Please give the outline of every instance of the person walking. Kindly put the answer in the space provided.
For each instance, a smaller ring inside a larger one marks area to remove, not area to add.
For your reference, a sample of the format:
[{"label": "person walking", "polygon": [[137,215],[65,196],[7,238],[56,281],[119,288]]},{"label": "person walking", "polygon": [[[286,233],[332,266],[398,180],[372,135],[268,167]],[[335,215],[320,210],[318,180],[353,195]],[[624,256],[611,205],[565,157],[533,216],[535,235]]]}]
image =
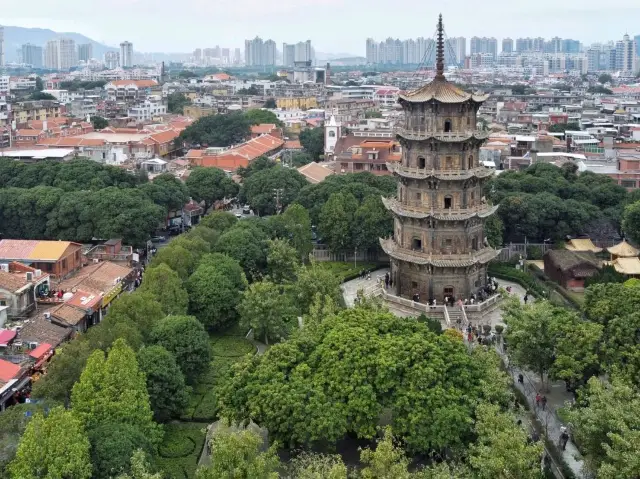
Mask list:
[{"label": "person walking", "polygon": [[539,407],[540,407],[541,397],[540,393],[538,392],[535,397],[536,406]]},{"label": "person walking", "polygon": [[546,407],[547,401],[547,400],[546,396],[543,395],[541,399],[542,409],[544,411]]},{"label": "person walking", "polygon": [[524,304],[526,305],[528,301],[528,293],[525,293],[525,295],[523,299],[524,299]]},{"label": "person walking", "polygon": [[523,386],[524,382],[524,377],[522,373],[518,374],[518,383],[522,384]]},{"label": "person walking", "polygon": [[566,450],[566,446],[568,442],[569,438],[569,434],[567,432],[566,428],[562,427],[563,430],[560,436],[559,442],[560,444],[561,450],[564,451]]}]

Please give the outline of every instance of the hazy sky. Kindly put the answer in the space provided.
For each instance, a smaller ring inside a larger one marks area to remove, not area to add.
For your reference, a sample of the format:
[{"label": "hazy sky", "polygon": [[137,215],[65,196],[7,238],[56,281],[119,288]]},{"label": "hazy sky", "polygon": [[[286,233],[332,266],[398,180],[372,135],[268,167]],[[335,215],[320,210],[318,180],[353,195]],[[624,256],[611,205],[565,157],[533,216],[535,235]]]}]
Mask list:
[{"label": "hazy sky", "polygon": [[494,36],[498,38],[528,36],[575,38],[586,43],[619,39],[626,32],[632,35],[640,35],[640,0],[536,0],[527,2],[520,0],[452,0],[437,2],[426,0],[256,0],[110,0],[104,3],[93,0],[31,0],[28,8],[20,1],[4,0],[0,13],[0,24],[53,29],[57,31],[74,31],[110,45],[116,45],[125,40],[133,41],[136,51],[190,52],[197,47],[222,46],[243,47],[245,39],[260,35],[263,39],[272,38],[278,43],[311,39],[315,49],[322,52],[343,52],[365,55],[365,38],[370,37],[380,40],[390,36],[402,39],[433,35],[438,13],[443,13],[447,36]]}]

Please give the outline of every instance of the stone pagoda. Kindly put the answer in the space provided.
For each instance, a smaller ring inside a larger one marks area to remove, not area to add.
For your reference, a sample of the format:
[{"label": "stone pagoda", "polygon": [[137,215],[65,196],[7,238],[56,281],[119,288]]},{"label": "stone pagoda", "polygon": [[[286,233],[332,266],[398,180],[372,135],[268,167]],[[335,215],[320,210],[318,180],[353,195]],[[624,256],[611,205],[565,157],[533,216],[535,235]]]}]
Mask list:
[{"label": "stone pagoda", "polygon": [[434,298],[440,305],[445,296],[461,299],[469,298],[487,285],[487,264],[499,254],[487,244],[485,230],[485,220],[497,210],[497,206],[489,206],[483,195],[483,185],[495,172],[479,164],[479,149],[489,134],[476,129],[478,109],[488,96],[467,93],[447,81],[444,75],[444,32],[441,14],[438,23],[436,62],[437,72],[433,81],[417,90],[400,96],[399,101],[405,113],[405,121],[397,128],[397,137],[402,146],[402,162],[387,163],[387,168],[399,179],[397,199],[383,198],[384,205],[394,216],[394,238],[380,240],[382,247],[391,259],[392,294],[411,299],[417,294],[423,304]]}]

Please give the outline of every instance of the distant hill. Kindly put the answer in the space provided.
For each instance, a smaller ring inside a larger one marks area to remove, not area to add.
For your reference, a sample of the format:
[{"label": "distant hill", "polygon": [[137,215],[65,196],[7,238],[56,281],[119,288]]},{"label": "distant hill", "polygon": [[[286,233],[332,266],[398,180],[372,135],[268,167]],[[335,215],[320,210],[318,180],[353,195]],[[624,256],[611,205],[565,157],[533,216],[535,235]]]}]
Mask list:
[{"label": "distant hill", "polygon": [[315,55],[316,63],[325,61],[329,61],[334,60],[338,58],[348,58],[355,57],[355,55],[348,53],[332,53],[316,52]]},{"label": "distant hill", "polygon": [[366,65],[366,57],[353,56],[351,57],[345,57],[335,58],[330,61],[332,66],[353,66]]},{"label": "distant hill", "polygon": [[93,56],[100,60],[107,51],[117,51],[118,48],[102,44],[91,39],[81,34],[73,32],[55,32],[49,29],[33,28],[27,28],[11,26],[4,26],[5,48],[6,62],[17,61],[17,51],[23,44],[30,43],[44,47],[48,41],[56,38],[63,37],[73,39],[78,44],[92,43],[93,47]]}]

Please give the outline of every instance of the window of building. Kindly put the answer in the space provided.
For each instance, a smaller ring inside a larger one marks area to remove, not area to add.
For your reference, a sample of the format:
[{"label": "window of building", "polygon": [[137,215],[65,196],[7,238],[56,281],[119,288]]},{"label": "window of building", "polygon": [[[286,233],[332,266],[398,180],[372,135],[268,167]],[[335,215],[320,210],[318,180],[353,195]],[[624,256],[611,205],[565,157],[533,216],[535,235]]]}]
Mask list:
[{"label": "window of building", "polygon": [[469,169],[473,168],[474,163],[474,159],[473,155],[470,155],[468,159],[468,167]]},{"label": "window of building", "polygon": [[421,201],[421,193],[419,192],[415,194],[416,198],[417,201]]},{"label": "window of building", "polygon": [[329,136],[330,138],[334,138],[336,135],[335,131],[329,131]]},{"label": "window of building", "polygon": [[67,267],[67,260],[65,259],[63,259],[61,263],[62,267],[62,269],[66,269]]},{"label": "window of building", "polygon": [[445,239],[445,247],[449,248],[452,247],[453,242],[452,239],[448,238],[449,239]]},{"label": "window of building", "polygon": [[415,290],[418,288],[418,283],[414,281],[412,283],[412,289]]},{"label": "window of building", "polygon": [[426,159],[423,157],[418,157],[418,167],[422,169],[424,169],[426,166]]},{"label": "window of building", "polygon": [[0,306],[7,306],[7,304],[6,300],[0,300]]},{"label": "window of building", "polygon": [[452,169],[452,158],[449,156],[447,156],[445,160],[445,168],[448,169]]},{"label": "window of building", "polygon": [[422,249],[421,240],[416,238],[413,238],[412,243],[412,249],[416,251],[421,251]]},{"label": "window of building", "polygon": [[449,209],[452,208],[452,197],[450,196],[445,196],[444,199],[444,207],[445,209]]},{"label": "window of building", "polygon": [[444,124],[444,131],[447,132],[451,132],[452,130],[452,124],[451,120],[446,120]]},{"label": "window of building", "polygon": [[470,126],[471,121],[470,117],[467,117],[467,126]]},{"label": "window of building", "polygon": [[634,180],[621,180],[621,186],[625,188],[636,188],[636,181]]},{"label": "window of building", "polygon": [[454,295],[454,287],[452,286],[445,286],[443,292],[444,296],[453,297]]},{"label": "window of building", "polygon": [[475,236],[473,239],[472,237],[472,250],[477,251],[478,249],[478,240]]}]

